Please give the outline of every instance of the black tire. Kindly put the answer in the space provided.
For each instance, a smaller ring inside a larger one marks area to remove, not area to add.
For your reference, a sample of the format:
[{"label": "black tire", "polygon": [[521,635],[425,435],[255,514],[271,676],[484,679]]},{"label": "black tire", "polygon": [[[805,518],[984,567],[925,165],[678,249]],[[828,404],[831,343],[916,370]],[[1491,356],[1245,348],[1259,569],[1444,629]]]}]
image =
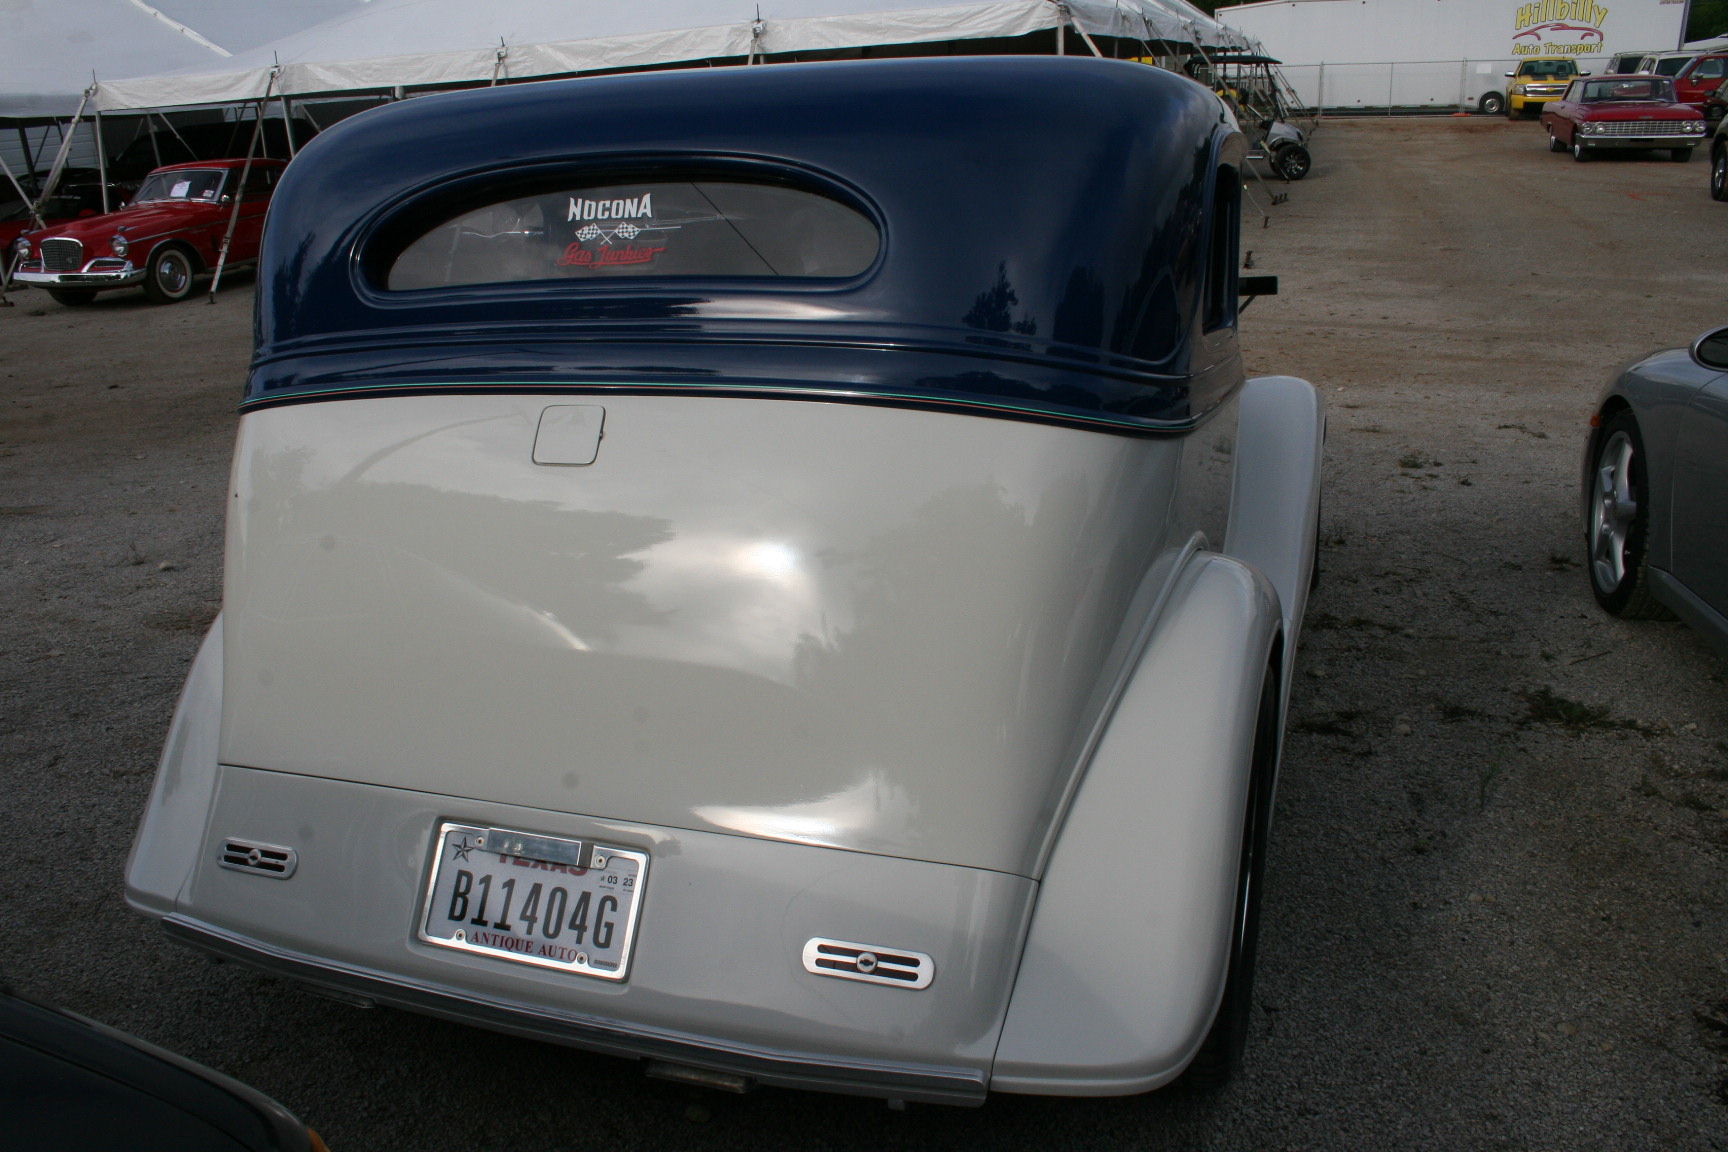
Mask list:
[{"label": "black tire", "polygon": [[1590,159],[1589,149],[1584,145],[1580,136],[1575,134],[1571,149],[1572,156],[1575,161],[1581,163]]},{"label": "black tire", "polygon": [[1491,91],[1482,95],[1479,100],[1479,111],[1484,114],[1493,115],[1503,114],[1506,110],[1507,104],[1503,93]]},{"label": "black tire", "polygon": [[146,296],[155,303],[170,304],[185,300],[193,294],[197,269],[197,260],[186,248],[173,244],[159,246],[150,254],[143,286]]},{"label": "black tire", "polygon": [[1669,153],[1672,161],[1679,163],[1683,163],[1688,162],[1691,158],[1693,150],[1690,146],[1686,148],[1681,148],[1671,149]]},{"label": "black tire", "polygon": [[1261,692],[1238,878],[1235,923],[1225,987],[1215,1019],[1199,1050],[1184,1073],[1183,1082],[1194,1090],[1213,1091],[1224,1087],[1238,1071],[1251,1022],[1252,991],[1273,797],[1278,764],[1280,699],[1276,661],[1265,670]]},{"label": "black tire", "polygon": [[1548,127],[1548,148],[1550,152],[1557,153],[1564,153],[1568,151],[1568,146],[1557,138],[1554,134],[1551,126]]},{"label": "black tire", "polygon": [[48,289],[49,296],[58,303],[67,307],[76,307],[90,304],[96,298],[97,292],[93,290],[63,289]]},{"label": "black tire", "polygon": [[1728,146],[1719,140],[1712,149],[1709,185],[1712,198],[1718,201],[1728,201]]},{"label": "black tire", "polygon": [[1585,529],[1587,560],[1585,567],[1596,601],[1607,613],[1629,619],[1672,619],[1672,613],[1651,594],[1647,577],[1646,552],[1650,514],[1644,450],[1637,422],[1629,410],[1621,410],[1603,424],[1598,435],[1589,481],[1591,494]]},{"label": "black tire", "polygon": [[1312,161],[1310,152],[1302,145],[1293,142],[1280,145],[1274,151],[1271,158],[1271,164],[1276,173],[1287,181],[1295,181],[1303,179],[1310,170]]}]

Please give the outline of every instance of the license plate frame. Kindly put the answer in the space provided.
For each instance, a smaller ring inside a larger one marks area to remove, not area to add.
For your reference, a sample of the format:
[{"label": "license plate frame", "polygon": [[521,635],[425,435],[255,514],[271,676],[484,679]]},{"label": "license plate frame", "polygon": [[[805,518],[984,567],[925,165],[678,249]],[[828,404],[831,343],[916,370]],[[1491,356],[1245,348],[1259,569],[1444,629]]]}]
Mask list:
[{"label": "license plate frame", "polygon": [[[417,918],[416,937],[425,944],[611,981],[624,981],[629,975],[649,858],[647,853],[608,844],[443,820],[435,833],[431,860]],[[490,851],[486,842],[504,837],[503,847],[527,847],[535,856]],[[547,935],[555,891],[562,893],[557,899],[559,928]]]}]

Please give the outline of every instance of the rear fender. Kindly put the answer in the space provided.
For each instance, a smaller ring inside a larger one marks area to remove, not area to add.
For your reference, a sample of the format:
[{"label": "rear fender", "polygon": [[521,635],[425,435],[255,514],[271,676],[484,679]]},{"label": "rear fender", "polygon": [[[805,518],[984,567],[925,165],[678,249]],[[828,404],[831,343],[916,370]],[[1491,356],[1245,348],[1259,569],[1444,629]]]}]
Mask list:
[{"label": "rear fender", "polygon": [[1238,871],[1261,685],[1282,626],[1278,595],[1270,581],[1252,566],[1219,554],[1201,554],[1186,567],[1150,643],[1135,669],[1071,806],[1040,886],[1020,968],[993,1067],[992,1090],[1038,1094],[1120,1096],[1160,1087],[1180,1074],[1197,1051],[1217,1011],[1229,962]]},{"label": "rear fender", "polygon": [[1222,551],[1262,571],[1276,590],[1281,608],[1284,635],[1293,641],[1285,646],[1281,676],[1287,699],[1296,649],[1313,573],[1320,500],[1320,478],[1325,430],[1324,402],[1312,384],[1291,376],[1251,378],[1242,390],[1229,527]]},{"label": "rear fender", "polygon": [[216,781],[223,680],[223,620],[219,614],[202,642],[176,708],[145,814],[141,821],[127,862],[125,891],[128,904],[138,913],[159,918],[174,911],[177,896],[192,875],[201,845]]}]

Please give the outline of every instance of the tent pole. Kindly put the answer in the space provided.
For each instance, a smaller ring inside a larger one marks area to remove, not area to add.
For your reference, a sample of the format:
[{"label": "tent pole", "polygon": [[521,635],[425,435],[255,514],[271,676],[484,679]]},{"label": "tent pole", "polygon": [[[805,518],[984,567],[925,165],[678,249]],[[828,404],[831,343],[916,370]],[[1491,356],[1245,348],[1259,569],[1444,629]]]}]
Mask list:
[{"label": "tent pole", "polygon": [[41,191],[37,201],[38,210],[52,193],[65,164],[72,139],[85,108],[89,102],[93,88],[85,90],[82,100],[72,120],[69,130],[63,131],[61,144],[46,182]]},{"label": "tent pole", "polygon": [[20,126],[16,128],[24,158],[24,162],[27,175],[34,175],[36,168],[36,158],[31,151],[27,132],[24,127]]},{"label": "tent pole", "polygon": [[760,8],[758,4],[756,17],[751,26],[751,41],[746,62],[747,66],[756,64],[759,53],[760,42],[765,30],[765,23],[760,14]]},{"label": "tent pole", "polygon": [[178,131],[169,118],[167,113],[161,113],[163,121],[180,144],[186,151],[189,161],[195,161],[199,159],[197,154]]},{"label": "tent pole", "polygon": [[216,296],[244,200],[245,189],[254,154],[257,148],[262,127],[264,103],[268,100],[278,72],[273,68],[268,79],[265,93],[258,102],[258,113],[252,138],[238,184],[233,193],[233,210],[219,251],[218,262],[212,282],[208,299],[209,304],[216,303]]},{"label": "tent pole", "polygon": [[109,198],[102,114],[99,106],[94,112],[93,118],[98,165],[100,198],[104,215],[111,211]]},{"label": "tent pole", "polygon": [[1090,36],[1081,25],[1077,19],[1073,19],[1073,25],[1074,29],[1080,36],[1092,53],[1095,58],[1103,58],[1102,54],[1095,43]]},{"label": "tent pole", "polygon": [[282,93],[280,100],[283,116],[285,132],[291,162],[297,155],[297,148],[294,136],[291,105],[288,97]]},{"label": "tent pole", "polygon": [[3,155],[0,155],[0,169],[13,186],[31,214],[31,217],[37,228],[45,227],[37,207],[26,193],[23,186],[5,161]]},{"label": "tent pole", "polygon": [[1058,2],[1057,7],[1059,16],[1058,31],[1058,55],[1065,55],[1064,30],[1067,24],[1072,23],[1075,32],[1079,35],[1094,57],[1102,58],[1102,54],[1075,17],[1069,4],[1065,2]]},{"label": "tent pole", "polygon": [[[5,295],[7,289],[10,285],[12,274],[19,260],[8,245],[5,250],[0,250],[0,306],[10,307],[14,304]],[[39,214],[36,207],[25,193],[23,187],[0,154],[0,169],[18,193],[30,212],[32,220],[37,228],[45,227]]]},{"label": "tent pole", "polygon": [[149,131],[149,137],[155,162],[155,167],[162,168],[162,160],[154,126],[153,114],[146,112],[145,117],[146,126]]}]

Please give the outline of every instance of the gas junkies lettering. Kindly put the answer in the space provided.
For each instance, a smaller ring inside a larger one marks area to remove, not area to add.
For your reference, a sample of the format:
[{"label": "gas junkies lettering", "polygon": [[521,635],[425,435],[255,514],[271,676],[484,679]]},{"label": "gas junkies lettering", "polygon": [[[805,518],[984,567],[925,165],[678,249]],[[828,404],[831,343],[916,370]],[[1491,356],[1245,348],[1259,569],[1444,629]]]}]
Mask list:
[{"label": "gas junkies lettering", "polygon": [[595,267],[600,266],[636,264],[652,262],[657,254],[666,250],[663,246],[653,247],[631,245],[621,249],[608,248],[595,251],[583,249],[578,241],[569,245],[558,261],[559,266]]}]

